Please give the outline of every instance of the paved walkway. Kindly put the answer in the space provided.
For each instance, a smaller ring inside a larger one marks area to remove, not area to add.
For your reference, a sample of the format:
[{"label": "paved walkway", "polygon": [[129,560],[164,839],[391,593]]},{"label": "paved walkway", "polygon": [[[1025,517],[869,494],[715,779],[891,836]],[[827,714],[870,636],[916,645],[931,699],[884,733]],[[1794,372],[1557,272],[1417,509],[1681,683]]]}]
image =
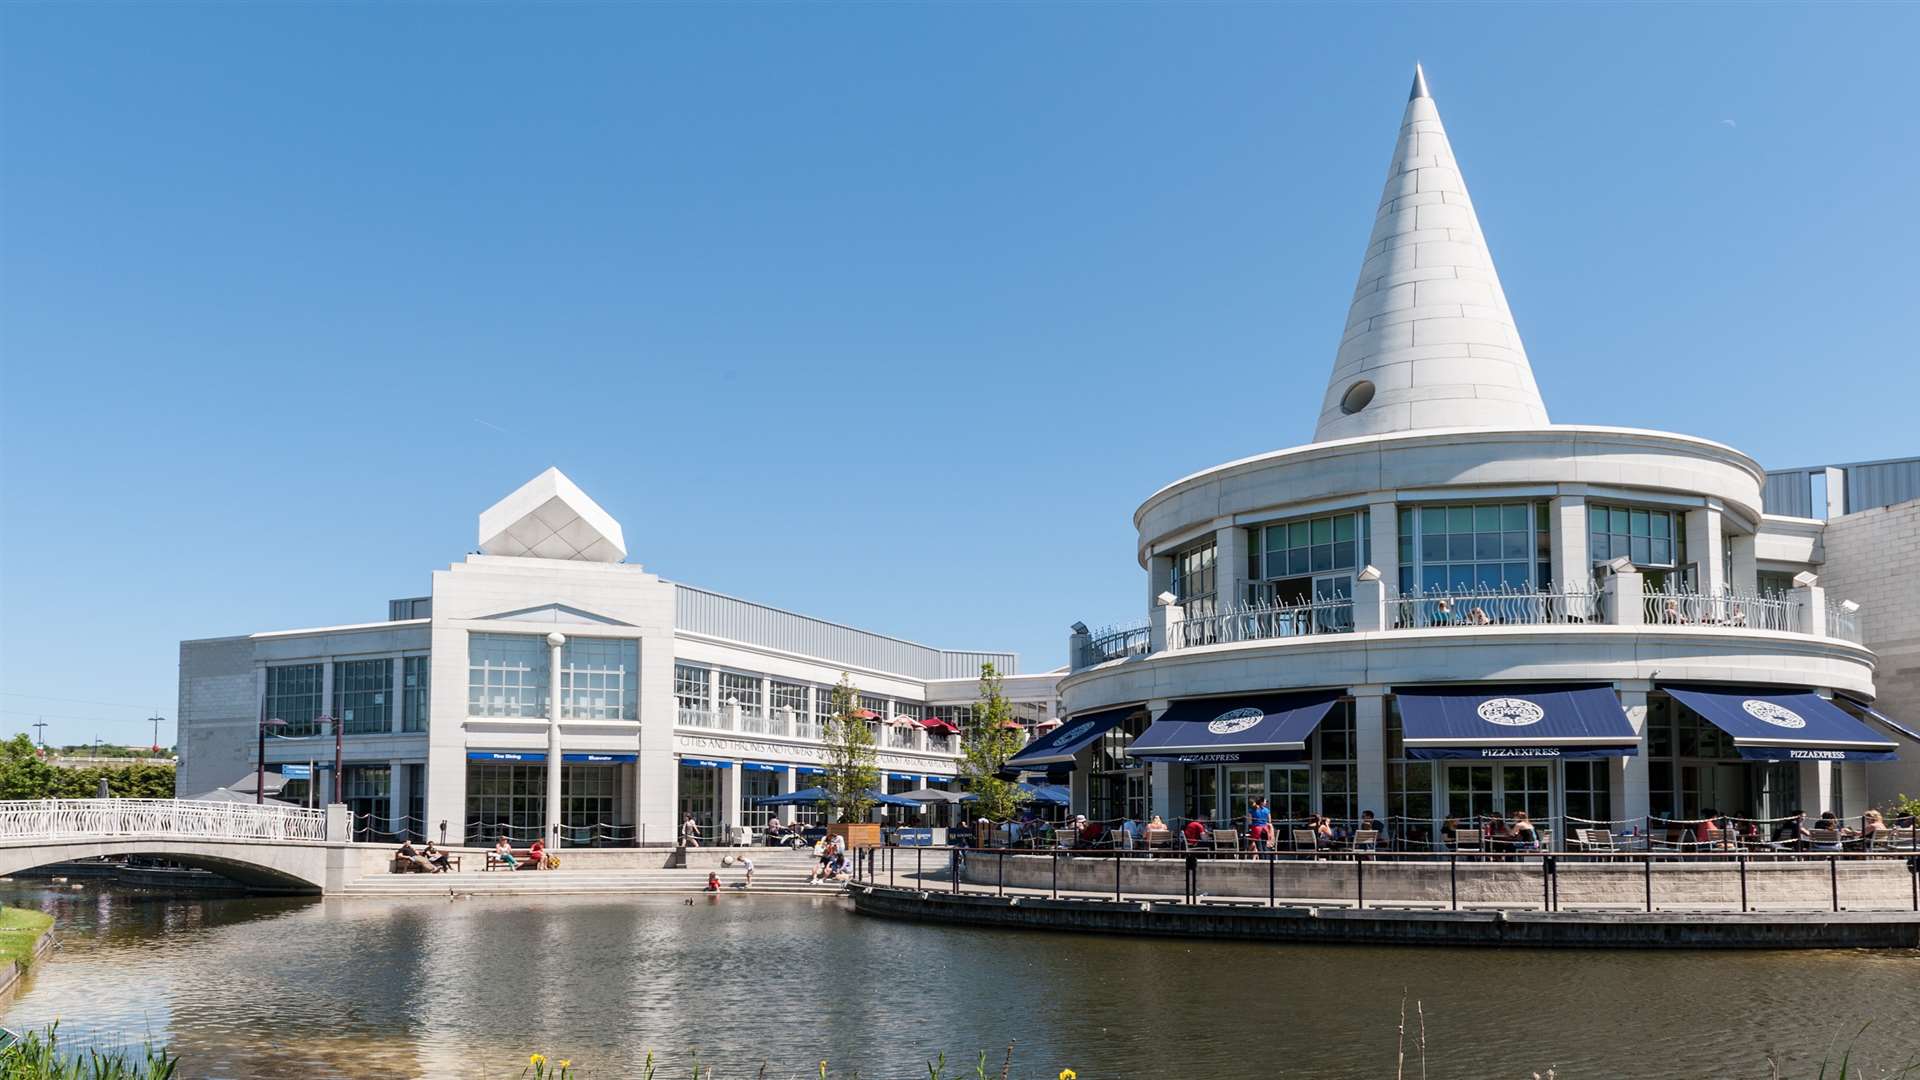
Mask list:
[{"label": "paved walkway", "polygon": [[[687,895],[705,892],[709,869],[701,868],[567,869],[563,864],[560,869],[535,871],[486,871],[470,868],[458,873],[432,874],[371,874],[348,883],[337,895],[363,897],[612,894],[641,895]],[[815,860],[784,853],[755,851],[752,856],[756,865],[754,886],[747,890],[744,871],[738,866],[715,868],[724,894],[763,893],[834,895],[845,892],[845,884],[807,885],[807,879]]]}]

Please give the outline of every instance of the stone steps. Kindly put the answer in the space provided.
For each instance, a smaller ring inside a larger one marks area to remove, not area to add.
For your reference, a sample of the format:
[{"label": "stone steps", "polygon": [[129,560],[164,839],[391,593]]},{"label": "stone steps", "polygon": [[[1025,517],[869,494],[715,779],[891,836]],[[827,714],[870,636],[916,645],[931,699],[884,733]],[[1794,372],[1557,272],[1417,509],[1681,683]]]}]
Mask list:
[{"label": "stone steps", "polygon": [[[695,869],[635,869],[631,870],[510,872],[499,871],[488,873],[373,875],[349,883],[339,895],[375,897],[379,896],[518,895],[596,893],[623,894],[696,894],[705,892],[708,871]],[[807,871],[798,867],[760,868],[757,864],[753,889],[742,889],[744,874],[735,867],[718,870],[722,893],[767,892],[826,894],[842,891],[843,885],[809,885]]]}]

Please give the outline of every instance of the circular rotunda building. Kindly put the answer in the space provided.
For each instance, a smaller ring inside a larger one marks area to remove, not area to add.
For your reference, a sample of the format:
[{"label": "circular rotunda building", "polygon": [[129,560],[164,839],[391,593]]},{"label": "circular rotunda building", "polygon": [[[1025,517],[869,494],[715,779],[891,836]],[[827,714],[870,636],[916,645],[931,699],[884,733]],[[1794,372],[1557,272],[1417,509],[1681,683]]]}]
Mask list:
[{"label": "circular rotunda building", "polygon": [[1896,727],[1873,711],[1875,658],[1852,629],[1853,603],[1824,593],[1805,556],[1806,523],[1763,514],[1763,468],[1737,449],[1685,434],[1551,423],[1436,105],[1417,71],[1311,443],[1204,469],[1153,492],[1134,514],[1139,561],[1148,574],[1147,619],[1103,631],[1074,626],[1071,672],[1059,685],[1065,724],[1021,750],[1014,767],[1070,777],[1075,808],[1097,820],[1200,820],[1229,828],[1263,797],[1277,826],[1318,814],[1349,823],[1369,810],[1410,847],[1434,842],[1448,817],[1465,825],[1522,811],[1560,834],[1610,821],[1622,830],[1716,813],[1755,820],[1864,809],[1864,770],[1897,754]]}]

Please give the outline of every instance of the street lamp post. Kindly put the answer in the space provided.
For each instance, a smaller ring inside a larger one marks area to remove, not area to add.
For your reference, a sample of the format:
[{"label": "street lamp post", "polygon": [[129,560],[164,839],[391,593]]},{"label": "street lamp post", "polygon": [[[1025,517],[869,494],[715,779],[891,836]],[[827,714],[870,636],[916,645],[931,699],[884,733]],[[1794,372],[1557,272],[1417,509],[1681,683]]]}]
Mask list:
[{"label": "street lamp post", "polygon": [[281,719],[264,717],[264,704],[258,730],[258,747],[256,773],[256,804],[262,804],[264,800],[264,756],[266,735],[269,727],[285,727],[287,722]]}]

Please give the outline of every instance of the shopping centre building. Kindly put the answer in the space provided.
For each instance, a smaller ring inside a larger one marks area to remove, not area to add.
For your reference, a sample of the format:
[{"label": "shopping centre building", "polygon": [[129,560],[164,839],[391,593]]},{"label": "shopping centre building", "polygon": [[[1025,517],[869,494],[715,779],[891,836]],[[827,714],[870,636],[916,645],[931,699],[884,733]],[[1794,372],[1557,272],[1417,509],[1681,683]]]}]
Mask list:
[{"label": "shopping centre building", "polygon": [[810,786],[823,764],[821,721],[832,686],[846,672],[876,724],[888,790],[951,785],[981,663],[995,664],[1031,738],[1014,762],[1034,776],[1069,778],[1076,809],[1096,818],[1236,819],[1263,796],[1277,818],[1391,816],[1403,836],[1432,831],[1442,819],[1524,810],[1536,818],[1630,821],[1718,812],[1757,819],[1830,809],[1850,816],[1920,786],[1920,459],[1767,471],[1740,450],[1688,434],[1552,423],[1434,102],[1417,74],[1311,442],[1197,472],[1155,491],[1134,514],[1147,617],[1098,630],[1075,624],[1067,669],[1026,675],[1007,652],[949,652],[673,583],[626,562],[620,525],[561,474],[549,470],[479,516],[479,553],[432,575],[431,596],[392,601],[384,621],[184,642],[180,648],[181,793],[229,784],[252,767],[263,721],[267,766],[331,793],[334,717],[342,740],[339,789],[364,824],[476,839],[504,822],[522,838],[559,824],[571,841],[668,843],[683,811],[711,830],[765,820],[754,798]]},{"label": "shopping centre building", "polygon": [[[955,733],[975,700],[982,664],[994,664],[1022,725],[1042,730],[1053,724],[1056,674],[1022,675],[1012,653],[942,650],[665,580],[628,561],[620,524],[558,470],[548,470],[479,515],[478,553],[432,575],[431,595],[390,601],[383,621],[188,641],[180,644],[180,793],[187,795],[226,785],[254,770],[263,727],[266,769],[293,777],[281,797],[327,799],[337,790],[365,836],[400,832],[485,842],[503,825],[521,842],[559,826],[564,843],[671,843],[683,813],[692,813],[706,832],[766,822],[754,799],[816,786],[825,763],[822,727],[836,682],[847,676],[877,737],[879,766],[888,792],[954,785],[959,745]],[[342,762],[336,790],[333,768],[336,725]],[[784,811],[807,819],[811,806]]]},{"label": "shopping centre building", "polygon": [[[1852,815],[1914,784],[1920,748],[1892,705],[1876,714],[1876,654],[1863,643],[1862,623],[1892,629],[1913,709],[1916,672],[1913,574],[1889,581],[1889,565],[1914,566],[1920,502],[1838,516],[1847,469],[1787,470],[1773,478],[1738,449],[1682,433],[1552,424],[1436,105],[1417,73],[1310,443],[1212,467],[1158,489],[1134,512],[1139,563],[1147,572],[1146,619],[1098,629],[1073,627],[1070,674],[1059,686],[1066,723],[1021,751],[1020,765],[1070,776],[1076,806],[1095,818],[1242,819],[1255,798],[1268,798],[1274,818],[1391,816],[1402,835],[1431,834],[1442,820],[1524,810],[1536,819],[1635,820],[1720,813],[1761,819],[1829,809]],[[1914,486],[1920,462],[1859,465],[1864,477]],[[1794,505],[1768,514],[1766,496]]]}]

